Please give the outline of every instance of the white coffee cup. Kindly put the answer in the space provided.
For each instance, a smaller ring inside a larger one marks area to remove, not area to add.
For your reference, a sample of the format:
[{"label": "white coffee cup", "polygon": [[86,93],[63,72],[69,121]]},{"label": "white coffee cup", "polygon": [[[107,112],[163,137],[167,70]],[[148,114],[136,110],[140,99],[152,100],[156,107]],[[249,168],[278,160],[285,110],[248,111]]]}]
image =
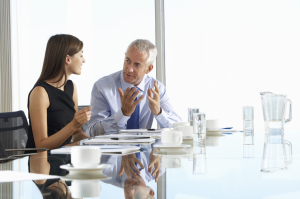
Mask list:
[{"label": "white coffee cup", "polygon": [[190,126],[190,122],[176,122],[178,123],[173,123],[173,128],[179,127],[182,126]]},{"label": "white coffee cup", "polygon": [[219,125],[219,120],[217,119],[209,119],[211,120],[206,120],[206,128],[209,129],[219,129],[220,128]]},{"label": "white coffee cup", "polygon": [[166,146],[180,146],[182,143],[182,132],[180,131],[162,131],[161,136],[161,143]]},{"label": "white coffee cup", "polygon": [[173,157],[172,158],[170,157],[163,156],[162,159],[162,168],[180,168],[182,165],[181,158]]},{"label": "white coffee cup", "polygon": [[87,198],[94,197],[99,197],[100,195],[101,189],[101,185],[99,180],[73,180],[72,183],[71,190],[72,198],[84,198],[89,197]]},{"label": "white coffee cup", "polygon": [[71,161],[72,165],[76,168],[94,168],[98,166],[100,162],[101,152],[100,148],[99,147],[91,146],[75,146],[71,148]]},{"label": "white coffee cup", "polygon": [[174,130],[177,131],[181,131],[184,138],[185,137],[192,137],[193,135],[193,126],[177,126],[179,127],[175,127]]}]

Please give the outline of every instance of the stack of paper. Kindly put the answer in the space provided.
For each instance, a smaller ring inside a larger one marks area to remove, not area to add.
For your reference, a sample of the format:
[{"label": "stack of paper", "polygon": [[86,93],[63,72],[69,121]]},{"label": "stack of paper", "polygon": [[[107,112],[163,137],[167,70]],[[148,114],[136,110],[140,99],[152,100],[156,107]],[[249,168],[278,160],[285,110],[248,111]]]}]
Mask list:
[{"label": "stack of paper", "polygon": [[107,135],[95,136],[96,139],[147,139],[145,138],[151,139],[149,138],[154,139],[161,138],[161,134],[155,133],[151,134],[135,135],[130,134],[126,133],[122,134],[113,134]]},{"label": "stack of paper", "polygon": [[[97,146],[101,149],[102,154],[129,154],[134,152],[138,152],[140,149],[140,147],[136,146],[128,146],[110,145],[105,145],[101,146]],[[50,151],[52,155],[53,154],[71,154],[71,147],[72,149],[71,145],[70,147],[55,149]]]}]

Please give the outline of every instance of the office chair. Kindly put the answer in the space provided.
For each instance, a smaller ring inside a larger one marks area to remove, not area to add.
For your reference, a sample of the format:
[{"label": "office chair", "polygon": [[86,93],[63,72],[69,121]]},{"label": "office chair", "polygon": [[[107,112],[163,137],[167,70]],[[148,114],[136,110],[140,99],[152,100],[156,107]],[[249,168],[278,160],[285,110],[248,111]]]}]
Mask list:
[{"label": "office chair", "polygon": [[[5,150],[5,152],[12,152],[14,156],[20,155],[18,156],[22,157],[26,155],[23,155],[25,151],[32,151],[33,149],[26,149],[26,144],[28,137],[28,123],[25,115],[23,111],[15,111],[17,112],[12,112],[0,113],[0,141],[2,144],[2,146]],[[34,149],[35,150],[44,151],[49,149],[42,149],[38,148],[39,149]]]}]

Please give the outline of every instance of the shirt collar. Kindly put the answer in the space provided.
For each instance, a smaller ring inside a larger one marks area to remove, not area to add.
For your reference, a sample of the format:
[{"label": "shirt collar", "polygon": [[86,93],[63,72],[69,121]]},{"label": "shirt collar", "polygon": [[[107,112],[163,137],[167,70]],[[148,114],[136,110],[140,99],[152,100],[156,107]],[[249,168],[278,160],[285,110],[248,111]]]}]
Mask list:
[{"label": "shirt collar", "polygon": [[[129,83],[125,82],[123,75],[123,71],[121,71],[120,76],[121,84],[121,88],[123,91],[127,89],[129,87],[131,88],[135,86],[133,85]],[[147,74],[145,74],[142,80],[139,85],[136,86],[140,91],[144,92],[145,88],[145,77],[147,77]]]}]

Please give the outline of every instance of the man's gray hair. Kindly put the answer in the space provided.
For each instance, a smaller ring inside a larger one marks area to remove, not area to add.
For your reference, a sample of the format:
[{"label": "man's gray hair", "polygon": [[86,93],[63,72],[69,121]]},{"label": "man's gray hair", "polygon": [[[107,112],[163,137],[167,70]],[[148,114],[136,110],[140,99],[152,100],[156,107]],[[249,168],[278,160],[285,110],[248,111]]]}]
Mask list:
[{"label": "man's gray hair", "polygon": [[155,60],[157,55],[157,50],[154,44],[153,44],[148,40],[140,39],[138,39],[134,41],[128,46],[127,51],[128,51],[131,46],[134,46],[138,51],[142,53],[146,53],[148,54],[147,63],[146,62],[147,66],[148,66],[154,63]]}]

